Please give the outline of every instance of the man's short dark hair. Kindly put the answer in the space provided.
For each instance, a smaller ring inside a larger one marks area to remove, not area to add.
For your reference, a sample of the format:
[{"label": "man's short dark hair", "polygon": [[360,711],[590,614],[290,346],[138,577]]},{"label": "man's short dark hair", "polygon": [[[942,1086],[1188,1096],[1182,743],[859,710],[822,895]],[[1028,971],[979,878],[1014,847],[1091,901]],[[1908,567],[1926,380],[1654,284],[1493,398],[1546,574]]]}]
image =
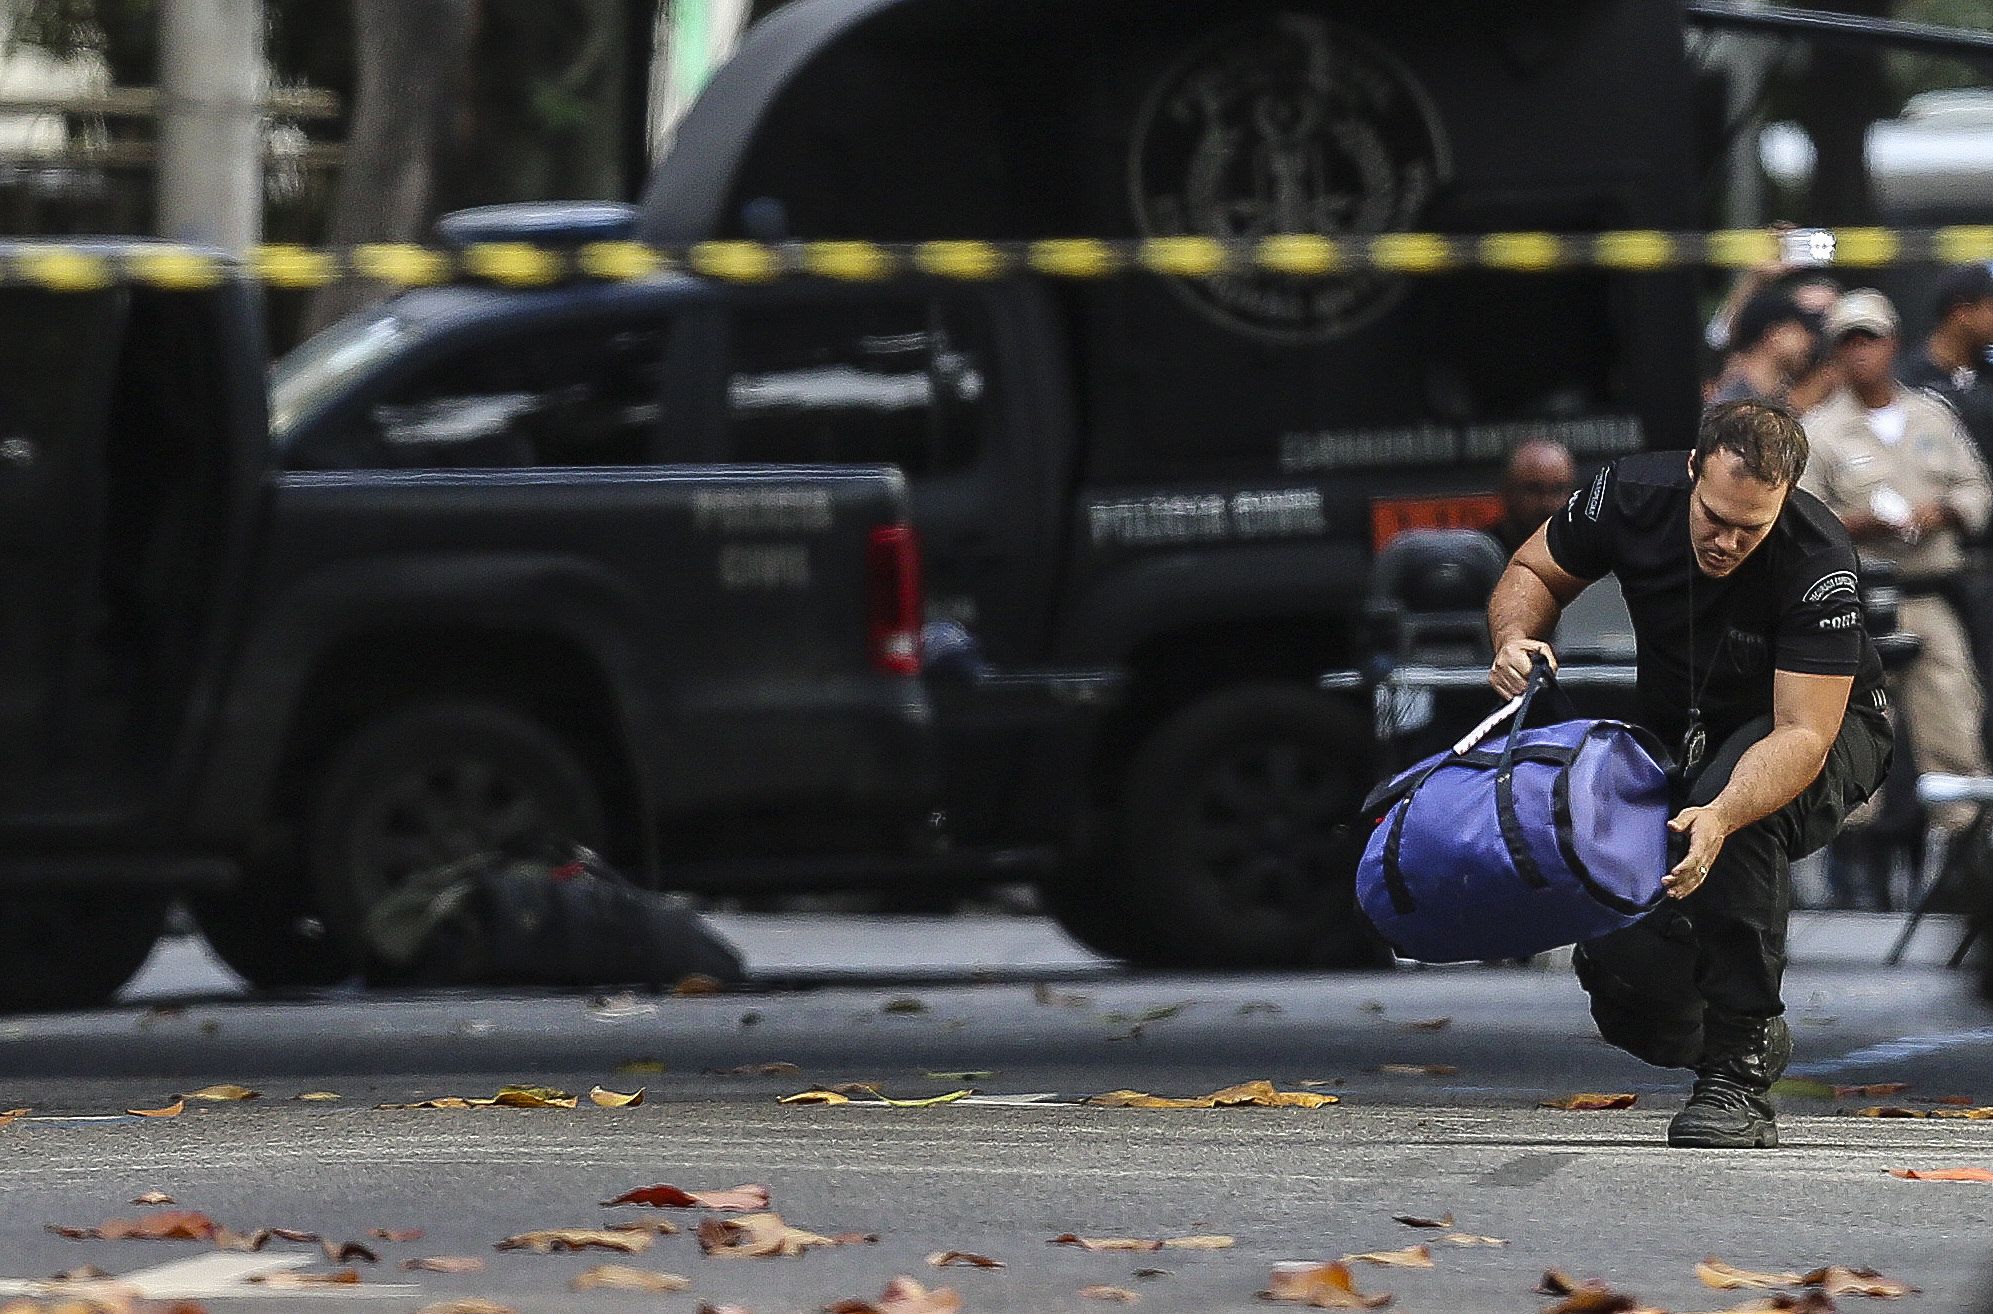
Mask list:
[{"label": "man's short dark hair", "polygon": [[1704,411],[1692,460],[1698,476],[1708,458],[1718,451],[1727,451],[1739,458],[1747,475],[1772,486],[1787,488],[1795,487],[1807,467],[1810,451],[1806,434],[1796,414],[1784,405],[1758,400],[1741,400],[1717,404]]},{"label": "man's short dark hair", "polygon": [[1731,352],[1748,351],[1755,347],[1779,325],[1790,322],[1806,325],[1810,319],[1789,293],[1781,290],[1768,290],[1752,295],[1738,312],[1732,324],[1727,346]]},{"label": "man's short dark hair", "polygon": [[1993,269],[1982,263],[1973,263],[1947,269],[1940,277],[1935,288],[1933,304],[1935,318],[1941,322],[1956,309],[1993,297]]}]

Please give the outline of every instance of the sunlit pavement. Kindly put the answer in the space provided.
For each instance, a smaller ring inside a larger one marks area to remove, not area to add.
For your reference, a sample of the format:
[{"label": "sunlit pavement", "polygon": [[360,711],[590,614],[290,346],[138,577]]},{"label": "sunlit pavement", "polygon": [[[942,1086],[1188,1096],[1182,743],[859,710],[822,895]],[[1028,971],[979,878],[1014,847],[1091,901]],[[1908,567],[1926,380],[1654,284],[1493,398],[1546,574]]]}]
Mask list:
[{"label": "sunlit pavement", "polygon": [[[243,1283],[250,1266],[293,1257],[330,1271],[318,1249],[283,1242],[194,1271],[189,1281],[220,1308],[313,1308],[355,1299],[385,1310],[476,1294],[524,1311],[737,1305],[772,1314],[878,1293],[895,1273],[955,1288],[968,1310],[1099,1309],[1079,1291],[1098,1283],[1134,1290],[1146,1310],[1255,1310],[1273,1264],[1431,1243],[1432,1269],[1358,1267],[1357,1282],[1410,1310],[1529,1311],[1554,1302],[1531,1293],[1545,1267],[1605,1278],[1660,1309],[1728,1309],[1754,1294],[1702,1288],[1693,1267],[1709,1254],[1755,1270],[1865,1264],[1925,1290],[1887,1308],[1963,1311],[1993,1273],[1993,1184],[1904,1181],[1888,1170],[1993,1165],[1993,1122],[1865,1119],[1836,1111],[1956,1095],[1993,1105],[1993,1018],[1939,967],[1958,929],[1936,923],[1904,969],[1878,967],[1895,919],[1832,918],[1799,928],[1789,991],[1801,1073],[1838,1085],[1908,1082],[1895,1096],[1787,1100],[1783,1151],[1682,1153],[1662,1144],[1683,1084],[1607,1049],[1592,1038],[1581,992],[1561,968],[1457,968],[1327,977],[1128,976],[1096,963],[1035,919],[740,918],[723,920],[754,966],[790,988],[712,997],[330,992],[293,1000],[237,999],[194,941],[166,944],[126,1007],[95,1014],[0,1019],[0,1105],[37,1111],[0,1131],[0,1276],[36,1278],[88,1263],[124,1276],[215,1253],[197,1242],[70,1241],[42,1230],[146,1213],[128,1201],[156,1189],[238,1231],[279,1225],[364,1242],[370,1229],[424,1228],[420,1242],[371,1242],[383,1262],[356,1266],[364,1282],[307,1299]],[[689,1234],[702,1213],[599,1208],[616,1193],[659,1182],[701,1190],[761,1183],[784,1218],[813,1232],[878,1234],[879,1242],[813,1250],[800,1259],[709,1260]],[[1342,1097],[1323,1110],[1123,1111],[1069,1102],[1116,1088],[1191,1096],[1253,1078]],[[493,1250],[509,1234],[639,1217],[673,1216],[687,1229],[638,1254],[534,1255]],[[777,1096],[853,1081],[908,1099],[974,1086],[987,1097],[1045,1095],[1044,1105],[780,1107]],[[577,1109],[379,1110],[376,1105],[449,1095],[488,1096],[505,1084],[552,1085],[584,1097]],[[689,1276],[684,1296],[569,1291],[571,1277],[605,1261]],[[1094,1237],[1234,1236],[1226,1250],[1089,1253],[1047,1243],[1066,1231]],[[245,1084],[263,1096],[149,1121],[123,1114],[218,1081]],[[1392,1221],[1392,1214],[1452,1214],[1461,1232],[1507,1239],[1508,1246],[1464,1248]],[[1581,1091],[1639,1095],[1632,1110],[1572,1114],[1536,1108],[1539,1100]],[[402,1271],[400,1260],[421,1255],[481,1255],[482,1271],[453,1275]],[[952,1249],[1003,1259],[1002,1270],[931,1269],[923,1258]],[[596,1108],[586,1091],[648,1089],[641,1108]],[[730,1075],[735,1068],[794,1063],[773,1075]],[[293,1103],[303,1091],[337,1092],[338,1102]]]}]

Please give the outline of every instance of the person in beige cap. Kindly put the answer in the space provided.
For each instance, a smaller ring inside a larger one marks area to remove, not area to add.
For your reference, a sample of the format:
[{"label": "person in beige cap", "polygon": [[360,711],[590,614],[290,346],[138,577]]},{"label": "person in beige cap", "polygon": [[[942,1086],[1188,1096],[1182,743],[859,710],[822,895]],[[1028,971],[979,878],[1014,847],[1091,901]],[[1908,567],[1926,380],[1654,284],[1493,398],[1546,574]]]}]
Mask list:
[{"label": "person in beige cap", "polygon": [[[1922,640],[1922,652],[1892,682],[1909,729],[1914,769],[1974,775],[1989,774],[1979,729],[1983,696],[1965,629],[1947,596],[1966,566],[1961,536],[1980,533],[1993,513],[1993,490],[1981,458],[1954,412],[1935,396],[1902,386],[1894,376],[1900,323],[1890,300],[1871,288],[1843,294],[1827,313],[1824,330],[1843,382],[1803,419],[1812,454],[1800,483],[1839,517],[1862,554],[1896,563],[1904,595],[1899,626]],[[1968,803],[1933,808],[1930,823],[1955,832],[1971,821],[1976,806]]]}]

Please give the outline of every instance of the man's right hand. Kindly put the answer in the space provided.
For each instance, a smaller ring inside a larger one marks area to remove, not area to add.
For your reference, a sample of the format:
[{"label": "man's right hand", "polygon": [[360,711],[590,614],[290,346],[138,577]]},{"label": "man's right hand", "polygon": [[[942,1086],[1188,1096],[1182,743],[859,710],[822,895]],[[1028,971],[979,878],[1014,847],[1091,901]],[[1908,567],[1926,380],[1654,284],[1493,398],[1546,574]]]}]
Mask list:
[{"label": "man's right hand", "polygon": [[1539,653],[1544,657],[1553,673],[1557,670],[1557,661],[1551,645],[1544,641],[1520,637],[1506,642],[1497,654],[1490,670],[1489,680],[1494,689],[1505,698],[1513,698],[1524,692],[1530,675],[1534,657]]}]

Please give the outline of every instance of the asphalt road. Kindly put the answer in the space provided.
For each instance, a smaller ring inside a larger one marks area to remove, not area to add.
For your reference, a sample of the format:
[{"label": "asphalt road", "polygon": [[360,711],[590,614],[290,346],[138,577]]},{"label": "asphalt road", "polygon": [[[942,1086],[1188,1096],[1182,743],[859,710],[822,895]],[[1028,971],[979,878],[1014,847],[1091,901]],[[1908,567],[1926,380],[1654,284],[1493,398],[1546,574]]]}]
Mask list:
[{"label": "asphalt road", "polygon": [[[329,993],[286,1002],[239,998],[191,942],[165,947],[128,1006],[96,1014],[0,1019],[0,1106],[37,1110],[0,1131],[0,1276],[29,1280],[87,1264],[199,1298],[220,1309],[415,1308],[473,1294],[523,1310],[692,1310],[707,1302],[778,1314],[878,1292],[897,1273],[956,1289],[969,1311],[1097,1310],[1082,1287],[1118,1285],[1155,1311],[1256,1310],[1274,1264],[1432,1242],[1432,1269],[1358,1267],[1357,1282],[1413,1311],[1523,1311],[1553,1303],[1531,1292],[1545,1267],[1605,1278],[1662,1309],[1725,1310],[1756,1294],[1703,1288],[1693,1266],[1709,1254],[1758,1270],[1865,1264],[1923,1289],[1890,1309],[1965,1311],[1993,1278],[1993,1184],[1901,1181],[1888,1170],[1993,1165],[1993,1122],[1863,1119],[1836,1111],[1958,1094],[1993,1105],[1993,1017],[1938,967],[1876,968],[1887,925],[1843,918],[1808,929],[1788,986],[1802,1072],[1838,1084],[1909,1082],[1895,1097],[1788,1100],[1781,1152],[1670,1152],[1662,1138],[1683,1086],[1597,1043],[1576,986],[1562,970],[1459,968],[1334,977],[1131,977],[1092,961],[1028,918],[933,922],[817,918],[730,921],[752,964],[807,988],[705,997]],[[705,1259],[690,1234],[663,1236],[643,1255],[501,1253],[493,1243],[535,1229],[668,1216],[690,1231],[702,1212],[599,1207],[619,1192],[663,1182],[697,1190],[763,1184],[787,1221],[816,1232],[880,1237],[787,1259]],[[277,1225],[362,1241],[371,1229],[424,1228],[420,1242],[372,1242],[383,1262],[355,1264],[364,1282],[306,1297],[242,1283],[249,1265],[324,1258],[317,1248],[279,1241],[254,1256],[185,1241],[73,1241],[42,1230],[147,1214],[132,1198],[157,1189],[239,1231]],[[1161,1111],[1086,1107],[1071,1101],[1121,1087],[1188,1096],[1256,1077],[1342,1097],[1327,1109]],[[376,1105],[540,1083],[580,1094],[596,1085],[649,1092],[640,1108],[383,1110]],[[777,1096],[848,1081],[915,1098],[971,1085],[990,1097],[1044,1095],[1045,1103],[782,1107]],[[669,1295],[569,1291],[573,1276],[604,1261],[685,1274],[691,1290]],[[1047,1243],[1066,1231],[1092,1237],[1233,1236],[1228,1249],[1088,1252]],[[260,1089],[256,1101],[192,1105],[176,1119],[125,1115],[217,1081]],[[1505,1239],[1506,1246],[1463,1248],[1391,1221],[1394,1213],[1452,1214],[1462,1232]],[[1598,1114],[1540,1110],[1536,1101],[1579,1091],[1637,1093],[1636,1108]],[[485,1267],[462,1275],[403,1271],[399,1261],[419,1255],[477,1255]],[[923,1257],[952,1248],[1002,1259],[1001,1270],[932,1269]],[[794,1074],[719,1075],[767,1062],[796,1064]],[[1388,1064],[1446,1065],[1444,1076],[1378,1071]],[[1918,957],[1947,948],[1941,927]]]}]

